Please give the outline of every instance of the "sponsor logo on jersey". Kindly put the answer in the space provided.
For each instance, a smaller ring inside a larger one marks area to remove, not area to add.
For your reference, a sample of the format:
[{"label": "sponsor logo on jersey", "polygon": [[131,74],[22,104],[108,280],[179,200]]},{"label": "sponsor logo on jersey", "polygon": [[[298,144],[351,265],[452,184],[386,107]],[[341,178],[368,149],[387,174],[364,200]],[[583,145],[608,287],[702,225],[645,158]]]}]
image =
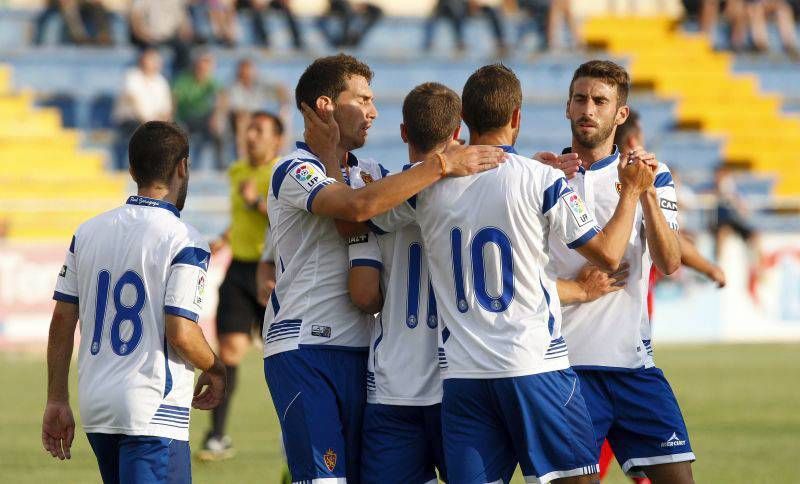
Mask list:
[{"label": "sponsor logo on jersey", "polygon": [[592,218],[589,214],[583,201],[574,191],[571,190],[561,197],[569,208],[571,213],[580,227],[592,222]]},{"label": "sponsor logo on jersey", "polygon": [[673,211],[677,211],[678,208],[677,203],[678,202],[672,201],[664,198],[660,198],[660,208]]},{"label": "sponsor logo on jersey", "polygon": [[618,195],[621,195],[623,185],[619,182],[615,182],[615,188]]},{"label": "sponsor logo on jersey", "polygon": [[370,173],[364,171],[360,171],[360,176],[362,180],[365,184],[368,184],[374,182],[374,179]]},{"label": "sponsor logo on jersey", "polygon": [[194,299],[194,304],[199,307],[201,307],[203,302],[204,294],[206,286],[206,278],[204,274],[200,274],[198,278],[195,296]]},{"label": "sponsor logo on jersey", "polygon": [[59,277],[65,277],[67,272],[67,266],[65,265],[64,264],[59,272]]},{"label": "sponsor logo on jersey", "polygon": [[316,325],[312,325],[312,330],[311,332],[312,336],[328,338],[332,337],[331,336],[331,326]]},{"label": "sponsor logo on jersey", "polygon": [[661,443],[660,446],[663,448],[668,448],[682,446],[686,445],[686,441],[680,439],[674,431],[672,435],[667,441]]},{"label": "sponsor logo on jersey", "polygon": [[358,234],[360,235],[355,235],[351,237],[347,240],[348,245],[354,245],[363,243],[367,243],[369,239],[368,234]]},{"label": "sponsor logo on jersey", "polygon": [[311,163],[304,163],[295,168],[293,175],[296,181],[305,189],[309,191],[320,181],[324,178],[322,175]]},{"label": "sponsor logo on jersey", "polygon": [[336,465],[337,461],[337,454],[330,447],[323,456],[323,460],[326,467],[329,471],[333,471]]}]

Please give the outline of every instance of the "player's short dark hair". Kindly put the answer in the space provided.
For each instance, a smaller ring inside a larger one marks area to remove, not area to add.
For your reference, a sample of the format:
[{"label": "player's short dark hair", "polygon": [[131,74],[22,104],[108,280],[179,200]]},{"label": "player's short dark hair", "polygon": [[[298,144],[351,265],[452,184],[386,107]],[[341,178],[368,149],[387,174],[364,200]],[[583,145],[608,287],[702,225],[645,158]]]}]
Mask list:
[{"label": "player's short dark hair", "polygon": [[480,134],[503,127],[508,124],[515,109],[520,109],[522,102],[522,92],[519,80],[512,70],[502,64],[492,64],[480,68],[471,75],[464,86],[462,94],[462,116],[470,131]]},{"label": "player's short dark hair", "polygon": [[586,77],[591,78],[598,79],[612,87],[616,87],[618,98],[617,103],[617,107],[625,105],[627,101],[628,94],[630,90],[630,77],[626,70],[621,66],[611,61],[605,60],[591,60],[580,65],[575,71],[569,87],[569,99],[572,98],[574,84],[578,78]]},{"label": "player's short dark hair", "polygon": [[404,124],[409,143],[422,152],[428,151],[452,138],[453,134],[460,124],[461,101],[458,95],[451,89],[439,83],[427,82],[416,87],[405,97],[402,109]]},{"label": "player's short dark hair", "polygon": [[347,88],[346,81],[353,76],[360,76],[365,78],[368,83],[372,81],[373,73],[367,65],[354,57],[341,53],[337,55],[319,58],[309,65],[299,79],[295,91],[296,107],[300,109],[303,102],[313,109],[316,104],[316,100],[321,96],[327,96],[334,100]]},{"label": "player's short dark hair", "polygon": [[624,123],[618,126],[617,126],[614,138],[614,143],[618,146],[622,146],[629,137],[637,133],[641,128],[639,124],[640,117],[638,112],[632,109],[631,108],[628,117]]},{"label": "player's short dark hair", "polygon": [[187,134],[174,123],[159,121],[149,121],[139,126],[131,137],[129,144],[129,160],[132,176],[139,187],[147,187],[159,182],[168,183],[180,161],[189,156],[189,142]]},{"label": "player's short dark hair", "polygon": [[267,111],[262,110],[258,110],[251,113],[251,119],[264,118],[271,119],[273,122],[274,135],[281,136],[285,133],[285,127],[283,122],[278,115]]}]

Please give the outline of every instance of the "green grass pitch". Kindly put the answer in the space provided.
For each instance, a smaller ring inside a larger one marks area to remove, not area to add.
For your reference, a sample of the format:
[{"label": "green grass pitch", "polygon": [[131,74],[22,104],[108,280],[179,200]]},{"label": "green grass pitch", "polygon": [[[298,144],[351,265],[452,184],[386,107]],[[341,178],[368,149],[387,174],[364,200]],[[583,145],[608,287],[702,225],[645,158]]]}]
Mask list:
[{"label": "green grass pitch", "polygon": [[[772,344],[768,345],[661,346],[656,349],[656,357],[676,392],[687,422],[693,447],[698,459],[693,468],[697,483],[800,483],[800,344]],[[0,357],[0,380],[3,384],[0,400],[0,481],[11,483],[88,483],[100,481],[95,460],[84,434],[77,429],[72,461],[60,462],[51,458],[41,447],[40,428],[45,399],[46,368],[42,355],[3,353]],[[264,383],[261,361],[256,351],[252,351],[240,371],[240,380],[230,419],[230,432],[238,452],[233,460],[214,463],[193,462],[194,483],[278,483],[282,463],[276,417]],[[192,445],[196,450],[210,421],[206,413],[193,411],[191,427]],[[626,482],[616,465],[606,483],[617,484]],[[76,396],[76,372],[73,363],[71,383],[73,404]]]}]

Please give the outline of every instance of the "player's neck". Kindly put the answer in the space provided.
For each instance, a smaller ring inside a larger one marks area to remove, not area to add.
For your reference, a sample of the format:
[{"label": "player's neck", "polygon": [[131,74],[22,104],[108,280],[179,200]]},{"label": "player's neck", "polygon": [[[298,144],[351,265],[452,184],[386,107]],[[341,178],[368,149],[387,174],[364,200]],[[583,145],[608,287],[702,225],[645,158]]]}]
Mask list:
[{"label": "player's neck", "polygon": [[161,184],[148,187],[139,187],[137,193],[138,196],[159,200],[163,200],[175,205],[176,201],[175,197],[167,186]]},{"label": "player's neck", "polygon": [[415,148],[412,144],[408,144],[409,161],[411,164],[423,161],[435,153],[442,153],[446,148],[448,143],[446,143],[436,146],[432,149],[426,151]]},{"label": "player's neck", "polygon": [[593,148],[583,146],[573,138],[572,143],[572,152],[578,154],[584,168],[588,169],[595,162],[605,158],[612,154],[614,149],[613,138],[611,138],[599,145]]},{"label": "player's neck", "polygon": [[501,129],[493,131],[487,132],[481,134],[470,132],[470,136],[469,145],[478,145],[509,146],[513,145],[513,130],[509,129]]}]

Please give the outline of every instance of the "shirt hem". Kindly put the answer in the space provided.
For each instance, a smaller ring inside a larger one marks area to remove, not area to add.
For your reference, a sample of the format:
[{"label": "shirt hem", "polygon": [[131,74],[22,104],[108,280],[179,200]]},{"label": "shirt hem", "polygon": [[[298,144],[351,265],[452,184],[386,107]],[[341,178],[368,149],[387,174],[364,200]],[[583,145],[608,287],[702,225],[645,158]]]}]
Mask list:
[{"label": "shirt hem", "polygon": [[117,434],[135,436],[149,436],[173,439],[183,441],[189,441],[189,433],[188,429],[178,429],[172,430],[167,428],[157,431],[153,431],[153,428],[158,426],[149,425],[146,429],[137,429],[97,426],[98,427],[84,425],[83,428],[86,433]]},{"label": "shirt hem", "polygon": [[407,398],[385,397],[380,397],[370,398],[368,391],[367,402],[369,404],[394,405],[399,406],[406,406],[421,407],[441,404],[442,400],[442,396],[425,398]]},{"label": "shirt hem", "polygon": [[[444,370],[442,377],[444,379],[487,379],[510,378],[544,373],[562,370],[570,368],[568,358],[564,357],[562,362],[531,368],[515,370],[498,370],[494,371],[478,370],[464,370],[460,371]],[[450,364],[452,369],[452,360]]]}]

